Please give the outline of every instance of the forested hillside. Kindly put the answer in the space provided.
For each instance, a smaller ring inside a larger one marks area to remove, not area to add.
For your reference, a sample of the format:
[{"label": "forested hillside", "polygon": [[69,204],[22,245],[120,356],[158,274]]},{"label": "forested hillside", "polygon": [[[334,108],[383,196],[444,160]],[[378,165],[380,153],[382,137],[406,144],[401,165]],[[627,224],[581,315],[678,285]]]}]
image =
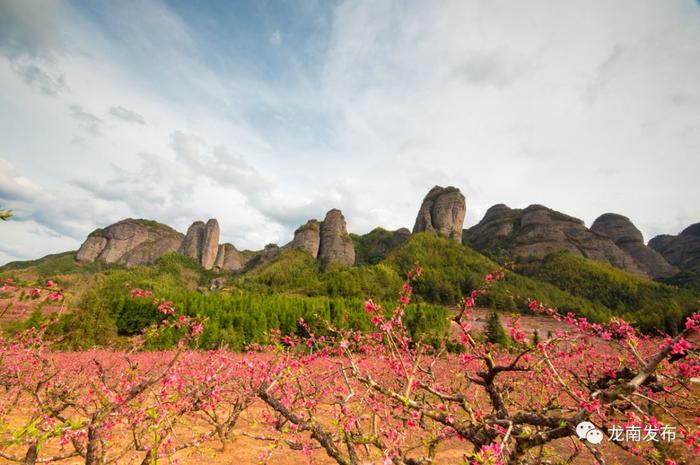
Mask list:
[{"label": "forested hillside", "polygon": [[[194,259],[175,253],[164,254],[154,265],[131,267],[100,262],[76,263],[71,253],[52,255],[36,261],[10,264],[2,268],[1,275],[19,282],[23,280],[54,280],[65,289],[67,310],[50,331],[69,348],[117,344],[159,319],[159,314],[151,299],[129,298],[129,289],[143,289],[153,296],[171,301],[189,314],[207,317],[205,333],[199,343],[206,348],[227,345],[238,350],[249,344],[264,342],[272,328],[292,335],[302,331],[297,321],[303,317],[321,331],[321,320],[343,327],[369,328],[369,320],[363,309],[363,302],[370,298],[391,308],[406,271],[419,263],[425,271],[415,285],[414,306],[409,309],[408,326],[414,336],[436,337],[446,331],[450,308],[456,305],[490,273],[503,265],[455,241],[429,233],[419,233],[410,237],[376,263],[349,267],[332,264],[324,266],[303,250],[282,250],[270,260],[253,259],[239,275],[205,269]],[[597,321],[606,321],[614,316],[621,316],[646,331],[676,331],[683,317],[691,312],[699,297],[693,291],[647,280],[595,261],[560,251],[543,257],[522,259],[506,266],[511,270],[481,300],[480,305],[506,312],[529,313],[528,300],[535,299],[565,312],[570,311]],[[38,324],[48,318],[38,305],[25,321],[4,322],[6,333],[25,326]],[[165,348],[177,339],[177,334],[166,334],[154,345]],[[32,303],[26,295],[23,303]]]}]

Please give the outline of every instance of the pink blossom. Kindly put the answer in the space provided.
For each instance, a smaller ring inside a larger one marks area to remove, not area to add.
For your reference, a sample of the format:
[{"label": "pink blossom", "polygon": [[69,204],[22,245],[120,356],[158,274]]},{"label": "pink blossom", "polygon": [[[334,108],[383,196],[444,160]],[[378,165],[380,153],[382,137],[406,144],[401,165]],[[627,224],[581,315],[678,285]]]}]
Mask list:
[{"label": "pink blossom", "polygon": [[525,339],[525,333],[515,328],[511,328],[510,331],[510,335],[516,342],[520,343],[524,341]]},{"label": "pink blossom", "polygon": [[671,352],[671,354],[684,355],[687,351],[687,350],[692,348],[692,344],[683,338],[681,338],[677,343],[673,344]]},{"label": "pink blossom", "polygon": [[52,301],[56,301],[61,300],[64,298],[63,294],[60,292],[52,292],[48,294],[47,298]]},{"label": "pink blossom", "polygon": [[172,302],[168,301],[164,301],[166,302],[162,302],[158,307],[158,310],[162,313],[166,315],[171,315],[175,313],[175,309],[173,306]]},{"label": "pink blossom", "polygon": [[594,411],[599,407],[600,407],[600,403],[599,399],[595,399],[591,402],[583,401],[580,404],[580,406],[589,412],[593,412]]},{"label": "pink blossom", "polygon": [[365,303],[365,310],[366,312],[371,314],[375,312],[377,309],[377,307],[372,300],[367,300]]},{"label": "pink blossom", "polygon": [[694,313],[693,315],[686,319],[685,328],[691,330],[700,331],[700,313]]},{"label": "pink blossom", "polygon": [[130,296],[133,297],[147,297],[152,295],[153,294],[149,291],[141,289],[132,289],[130,292]]}]

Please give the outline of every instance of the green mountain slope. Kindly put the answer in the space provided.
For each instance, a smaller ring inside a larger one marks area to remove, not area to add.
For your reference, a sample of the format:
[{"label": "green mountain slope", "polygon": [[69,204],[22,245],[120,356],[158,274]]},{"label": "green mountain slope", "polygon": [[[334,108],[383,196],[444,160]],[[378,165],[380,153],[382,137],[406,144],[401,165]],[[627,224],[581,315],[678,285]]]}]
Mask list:
[{"label": "green mountain slope", "polygon": [[[194,260],[175,253],[166,254],[155,265],[127,268],[99,263],[79,264],[73,260],[73,253],[51,255],[38,260],[8,264],[0,269],[0,276],[23,280],[55,278],[66,289],[69,307],[88,316],[101,315],[114,334],[127,335],[135,333],[154,318],[153,309],[129,303],[125,287],[140,287],[184,305],[188,310],[209,317],[211,327],[205,339],[208,347],[224,342],[237,347],[244,343],[259,342],[262,333],[275,326],[277,309],[295,317],[308,316],[309,308],[326,309],[351,307],[356,310],[363,299],[370,298],[382,302],[394,302],[404,274],[419,263],[424,271],[415,288],[415,302],[434,305],[456,305],[462,297],[482,283],[484,276],[499,268],[497,263],[466,246],[429,233],[419,233],[411,236],[376,263],[349,267],[331,266],[322,271],[317,261],[306,252],[298,250],[283,250],[272,259],[253,262],[243,273],[232,275],[206,271]],[[479,305],[501,310],[528,312],[527,299],[533,298],[564,311],[572,311],[600,322],[618,314],[648,331],[659,329],[673,331],[697,304],[697,295],[690,290],[646,280],[591,260],[565,253],[555,253],[542,258],[524,259],[479,301]],[[425,307],[423,311],[422,329],[429,332],[440,327],[437,307]],[[80,317],[62,321],[62,332],[74,334],[81,323]],[[218,282],[215,291],[210,284],[214,278]],[[384,231],[376,230],[375,235],[385,237]]]},{"label": "green mountain slope", "polygon": [[582,297],[607,308],[612,315],[622,316],[648,331],[658,329],[673,332],[681,322],[682,318],[697,307],[698,296],[691,291],[641,278],[608,265],[571,254],[567,252],[556,252],[541,258],[531,257],[521,260],[518,264],[518,272],[533,279],[552,284],[572,295]]}]

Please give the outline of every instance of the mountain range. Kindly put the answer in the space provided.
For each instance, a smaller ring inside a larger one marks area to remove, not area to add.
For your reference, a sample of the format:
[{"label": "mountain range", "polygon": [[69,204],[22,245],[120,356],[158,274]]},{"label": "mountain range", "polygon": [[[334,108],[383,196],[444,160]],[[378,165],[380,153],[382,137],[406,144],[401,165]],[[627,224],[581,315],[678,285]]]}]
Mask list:
[{"label": "mountain range", "polygon": [[[310,219],[296,230],[292,239],[284,245],[270,244],[258,251],[240,250],[233,244],[220,242],[221,233],[218,220],[194,221],[184,234],[156,221],[128,218],[90,233],[77,251],[65,252],[30,261],[8,263],[0,268],[0,278],[11,278],[16,282],[53,279],[71,295],[67,306],[83,315],[60,325],[62,333],[95,317],[105,320],[88,325],[87,333],[129,336],[159,315],[124,298],[124,288],[140,287],[178,303],[193,313],[208,315],[207,343],[214,347],[223,343],[241,347],[247,343],[264,341],[264,329],[274,329],[282,317],[270,309],[312,317],[319,307],[340,319],[334,308],[361,308],[361,299],[371,298],[379,302],[392,302],[404,274],[419,262],[425,271],[415,287],[414,300],[419,303],[452,306],[483,281],[483,277],[501,265],[514,270],[480,299],[479,306],[510,312],[528,312],[528,298],[602,322],[619,315],[644,330],[674,332],[700,301],[700,224],[692,225],[676,236],[660,235],[645,243],[641,233],[627,217],[609,212],[598,217],[589,228],[579,219],[537,204],[517,210],[502,204],[491,207],[477,225],[464,230],[467,201],[458,188],[434,186],[420,204],[413,229],[402,228],[392,231],[379,227],[364,235],[348,233],[344,215],[337,209],[329,210],[322,219]],[[20,321],[32,313],[34,323],[42,318],[28,300],[25,312],[18,312],[12,321]],[[221,309],[229,305],[237,316],[224,317]],[[91,341],[82,333],[70,341]],[[435,319],[439,312],[434,310],[422,316]],[[91,332],[95,324],[111,330]]]},{"label": "mountain range", "polygon": [[645,243],[641,233],[628,217],[613,213],[606,213],[597,218],[589,228],[579,219],[540,205],[531,205],[524,209],[514,209],[502,204],[492,206],[479,223],[468,229],[462,229],[467,207],[465,198],[457,188],[435,186],[426,195],[419,210],[412,233],[406,227],[391,232],[378,228],[364,236],[348,234],[344,216],[338,208],[328,211],[323,220],[311,219],[296,230],[293,239],[285,245],[270,244],[260,251],[240,251],[231,243],[219,243],[220,229],[217,219],[192,222],[185,235],[155,221],[139,219],[126,219],[92,232],[86,239],[74,257],[79,262],[101,261],[129,266],[152,265],[165,253],[176,252],[195,259],[205,269],[235,273],[242,271],[250,260],[267,261],[284,249],[303,249],[324,265],[331,263],[347,266],[364,263],[376,263],[413,234],[421,232],[432,232],[461,243],[492,257],[508,259],[531,256],[543,256],[553,252],[564,251],[604,263],[644,278],[657,279],[671,278],[682,271],[700,272],[700,223],[689,226],[679,236],[660,235]]}]

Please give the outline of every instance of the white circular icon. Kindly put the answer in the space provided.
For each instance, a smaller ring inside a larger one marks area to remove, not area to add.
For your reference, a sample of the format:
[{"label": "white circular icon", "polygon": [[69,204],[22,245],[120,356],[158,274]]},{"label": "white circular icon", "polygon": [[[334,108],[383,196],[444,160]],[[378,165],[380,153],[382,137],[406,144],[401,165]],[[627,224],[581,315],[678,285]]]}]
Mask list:
[{"label": "white circular icon", "polygon": [[579,423],[576,428],[576,432],[578,436],[580,439],[584,439],[589,431],[595,429],[595,425],[590,422],[586,421]]},{"label": "white circular icon", "polygon": [[603,435],[602,431],[598,430],[593,423],[586,421],[579,423],[576,427],[576,432],[580,440],[584,440],[584,439],[593,444],[600,444],[603,439]]},{"label": "white circular icon", "polygon": [[597,429],[592,429],[587,433],[586,438],[590,443],[595,444],[599,444],[601,443],[603,439],[603,432]]}]

